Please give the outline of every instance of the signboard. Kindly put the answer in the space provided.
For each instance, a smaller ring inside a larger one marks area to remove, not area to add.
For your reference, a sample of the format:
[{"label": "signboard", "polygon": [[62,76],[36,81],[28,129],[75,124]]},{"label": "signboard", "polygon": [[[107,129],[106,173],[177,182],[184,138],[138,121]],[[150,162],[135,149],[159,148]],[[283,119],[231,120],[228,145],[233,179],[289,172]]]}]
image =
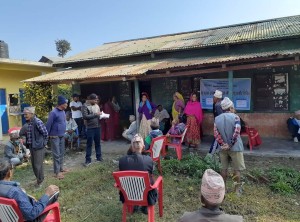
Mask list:
[{"label": "signboard", "polygon": [[[200,101],[203,109],[212,109],[213,107],[213,97],[215,90],[219,90],[223,92],[223,97],[228,97],[228,79],[201,79],[200,82]],[[237,78],[233,79],[233,98],[230,98],[233,100],[236,110],[250,110],[251,92],[251,79],[249,78]]]}]

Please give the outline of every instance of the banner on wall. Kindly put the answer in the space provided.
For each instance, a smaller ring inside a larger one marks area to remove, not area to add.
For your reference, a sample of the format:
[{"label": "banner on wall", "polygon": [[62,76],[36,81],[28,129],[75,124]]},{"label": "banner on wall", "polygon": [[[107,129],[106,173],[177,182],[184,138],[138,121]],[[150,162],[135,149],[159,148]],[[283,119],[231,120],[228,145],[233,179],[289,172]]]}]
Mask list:
[{"label": "banner on wall", "polygon": [[[228,97],[228,79],[201,79],[200,82],[200,98],[201,104],[203,109],[212,109],[213,107],[213,97],[215,90],[219,90],[223,92],[223,97]],[[250,110],[251,94],[251,79],[249,78],[234,78],[233,81],[233,97],[232,99],[234,103],[236,110]]]}]

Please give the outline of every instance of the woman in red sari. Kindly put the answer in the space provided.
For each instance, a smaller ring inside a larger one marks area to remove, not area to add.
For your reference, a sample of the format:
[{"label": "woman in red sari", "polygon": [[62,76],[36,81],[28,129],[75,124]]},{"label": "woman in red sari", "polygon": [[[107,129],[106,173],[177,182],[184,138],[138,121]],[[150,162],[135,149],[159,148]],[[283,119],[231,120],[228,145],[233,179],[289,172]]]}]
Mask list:
[{"label": "woman in red sari", "polygon": [[184,112],[187,116],[187,125],[189,126],[186,135],[186,141],[189,145],[189,147],[192,147],[197,148],[200,143],[200,127],[202,122],[203,116],[202,108],[201,103],[197,101],[197,97],[196,93],[194,93],[190,96],[190,100],[187,104],[185,108]]},{"label": "woman in red sari", "polygon": [[104,132],[102,139],[102,140],[107,141],[107,140],[109,141],[114,140],[116,136],[115,133],[114,117],[114,113],[115,113],[113,105],[111,101],[111,99],[107,99],[109,100],[104,104],[103,109],[104,113],[109,114],[110,114],[110,117],[108,119],[104,119],[104,122],[105,128],[101,130],[105,131]]}]

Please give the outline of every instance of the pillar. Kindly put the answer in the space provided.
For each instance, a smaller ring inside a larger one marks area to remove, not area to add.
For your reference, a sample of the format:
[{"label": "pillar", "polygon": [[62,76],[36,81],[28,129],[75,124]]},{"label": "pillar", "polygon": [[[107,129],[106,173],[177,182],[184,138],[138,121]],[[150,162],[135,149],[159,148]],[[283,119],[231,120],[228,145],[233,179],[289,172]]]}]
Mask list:
[{"label": "pillar", "polygon": [[134,89],[135,93],[134,95],[135,101],[134,106],[135,104],[135,112],[136,118],[137,128],[137,132],[139,132],[140,121],[138,109],[139,108],[140,98],[139,83],[137,79],[135,80],[134,81]]},{"label": "pillar", "polygon": [[233,71],[228,71],[228,96],[232,101],[233,99]]}]

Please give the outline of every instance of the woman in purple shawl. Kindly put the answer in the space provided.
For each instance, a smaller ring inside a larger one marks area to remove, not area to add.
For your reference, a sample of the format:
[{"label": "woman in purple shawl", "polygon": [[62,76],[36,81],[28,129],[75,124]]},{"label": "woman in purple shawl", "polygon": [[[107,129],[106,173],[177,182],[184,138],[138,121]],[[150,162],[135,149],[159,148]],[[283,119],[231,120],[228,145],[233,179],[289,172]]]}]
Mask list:
[{"label": "woman in purple shawl", "polygon": [[188,129],[186,135],[186,141],[189,145],[189,147],[192,147],[197,148],[200,143],[200,126],[202,122],[203,115],[201,103],[197,101],[197,97],[196,93],[194,93],[190,96],[190,100],[187,104],[185,108],[184,112],[187,116],[187,121]]},{"label": "woman in purple shawl", "polygon": [[150,125],[151,121],[156,109],[156,105],[151,102],[150,102],[148,94],[145,92],[143,92],[142,95],[142,100],[139,105],[138,111],[140,115],[141,119],[139,130],[139,134],[141,135],[143,139],[150,133],[151,129]]}]

